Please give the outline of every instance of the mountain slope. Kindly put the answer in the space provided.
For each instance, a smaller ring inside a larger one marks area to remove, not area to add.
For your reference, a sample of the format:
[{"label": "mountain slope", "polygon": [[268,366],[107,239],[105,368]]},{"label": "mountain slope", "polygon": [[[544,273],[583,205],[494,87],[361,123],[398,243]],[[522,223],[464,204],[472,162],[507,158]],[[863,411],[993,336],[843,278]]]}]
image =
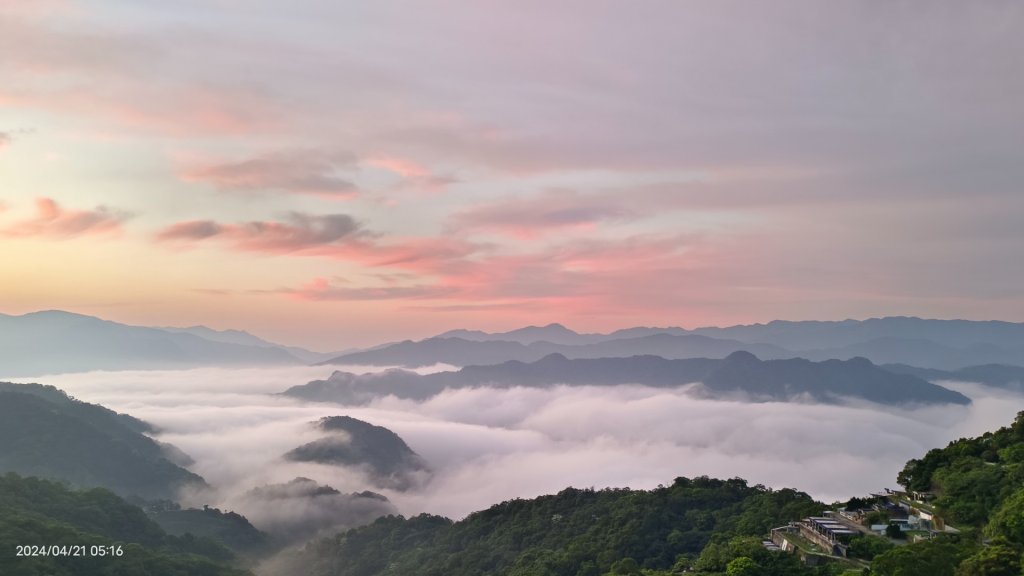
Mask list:
[{"label": "mountain slope", "polygon": [[[801,492],[747,486],[743,479],[723,480],[678,478],[669,486],[649,491],[622,489],[567,489],[555,495],[528,500],[511,500],[473,514],[458,522],[426,514],[411,518],[389,517],[309,546],[282,569],[281,574],[308,574],[312,576],[372,576],[390,574],[417,576],[539,575],[596,576],[607,572],[639,575],[639,571],[620,571],[631,564],[649,569],[666,570],[694,558],[714,538],[726,540],[733,536],[758,535],[772,527],[820,511],[822,506]],[[792,555],[763,555],[767,562],[779,563],[780,572],[792,576],[810,575]]]},{"label": "mountain slope", "polygon": [[286,453],[284,458],[295,461],[315,462],[343,466],[355,466],[365,468],[378,487],[406,490],[415,484],[419,478],[429,473],[426,463],[395,433],[389,429],[346,416],[324,417],[316,424],[317,428],[327,433],[325,437],[298,447]]},{"label": "mountain slope", "polygon": [[[1018,492],[1024,495],[1024,412],[1020,412],[1011,426],[1002,428],[975,438],[965,438],[952,442],[946,448],[929,450],[922,458],[909,461],[898,477],[899,483],[911,491],[932,491],[937,497],[933,504],[950,522],[959,525],[983,526],[1006,499]],[[1024,531],[1021,531],[1019,544],[1024,545]]]},{"label": "mountain slope", "polygon": [[1024,367],[1018,366],[995,364],[972,366],[952,371],[914,367],[903,364],[887,364],[882,367],[895,373],[910,374],[929,381],[950,381],[975,382],[991,386],[1020,391],[1024,391]]},{"label": "mountain slope", "polygon": [[204,538],[214,541],[239,554],[258,556],[265,554],[272,549],[267,535],[255,528],[245,517],[233,512],[223,512],[219,509],[206,507],[202,509],[167,509],[148,511],[149,517],[166,532],[173,536],[183,536],[190,534],[195,537]]},{"label": "mountain slope", "polygon": [[136,496],[147,499],[176,499],[180,488],[205,486],[202,478],[174,464],[166,458],[166,448],[142,433],[149,428],[146,424],[128,416],[117,414],[103,407],[72,400],[55,388],[34,384],[24,385],[0,383],[0,472],[13,472],[61,480],[83,487],[104,487],[126,496]]},{"label": "mountain slope", "polygon": [[35,376],[45,374],[93,370],[160,369],[223,365],[278,365],[301,364],[300,360],[281,348],[214,341],[193,334],[171,332],[159,329],[124,325],[87,316],[57,311],[46,311],[16,316],[0,315],[0,375],[10,377]]},{"label": "mountain slope", "polygon": [[310,363],[321,362],[337,356],[343,352],[316,352],[304,348],[279,344],[265,340],[245,331],[237,330],[216,330],[203,326],[181,327],[159,327],[160,330],[172,333],[185,333],[194,335],[209,341],[257,347],[282,349],[303,362]]}]

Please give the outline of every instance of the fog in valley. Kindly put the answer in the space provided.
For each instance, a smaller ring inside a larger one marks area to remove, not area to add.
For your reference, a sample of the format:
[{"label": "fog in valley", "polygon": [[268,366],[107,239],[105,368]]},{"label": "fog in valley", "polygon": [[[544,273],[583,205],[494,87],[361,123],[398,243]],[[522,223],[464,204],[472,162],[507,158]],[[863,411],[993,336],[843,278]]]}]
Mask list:
[{"label": "fog in valley", "polygon": [[[554,493],[567,486],[651,488],[680,476],[741,477],[771,487],[794,487],[828,503],[890,486],[907,460],[962,436],[976,435],[1011,422],[1024,397],[1011,392],[973,384],[942,383],[973,398],[972,405],[903,409],[867,403],[836,405],[703,400],[687,389],[616,386],[448,390],[423,402],[384,397],[360,407],[305,402],[274,395],[294,385],[329,376],[331,367],[284,368],[95,372],[21,379],[53,385],[84,401],[97,403],[145,420],[159,428],[157,439],[179,447],[196,461],[188,468],[204,477],[214,490],[185,495],[185,504],[236,510],[264,529],[308,520],[325,512],[314,506],[272,504],[251,495],[250,490],[303,477],[346,493],[369,490],[386,495],[402,515],[426,512],[457,518],[507,499]],[[427,461],[434,475],[423,487],[403,492],[374,486],[371,477],[356,469],[282,459],[282,454],[325,435],[310,424],[318,418],[344,414],[393,430]],[[358,372],[372,369],[348,366],[337,369]],[[420,372],[446,369],[440,365]]]}]

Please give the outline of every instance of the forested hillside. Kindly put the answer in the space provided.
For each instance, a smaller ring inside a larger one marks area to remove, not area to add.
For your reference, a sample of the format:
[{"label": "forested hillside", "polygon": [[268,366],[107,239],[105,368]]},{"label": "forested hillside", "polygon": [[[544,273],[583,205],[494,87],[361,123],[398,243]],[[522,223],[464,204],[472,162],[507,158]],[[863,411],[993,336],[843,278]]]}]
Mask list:
[{"label": "forested hillside", "polygon": [[409,447],[403,439],[391,430],[347,416],[324,417],[314,425],[325,433],[324,437],[291,450],[283,457],[294,461],[315,462],[328,465],[361,467],[367,472],[376,486],[406,491],[420,480],[429,477],[429,470],[425,461]]},{"label": "forested hillside", "polygon": [[148,425],[132,417],[116,413],[103,407],[74,400],[54,387],[35,384],[24,385],[0,383],[0,473],[9,472],[63,480],[80,487],[105,487],[125,496],[135,496],[147,499],[176,499],[180,487],[206,485],[202,478],[176,465],[166,458],[168,450],[141,432],[149,431]]},{"label": "forested hillside", "polygon": [[[213,541],[191,536],[177,537],[168,535],[139,508],[104,489],[77,491],[51,481],[8,474],[0,477],[0,574],[7,576],[106,576],[129,575],[168,576],[242,576],[249,573],[234,566],[237,561],[230,551]],[[29,549],[29,556],[18,556],[19,546],[46,546],[45,555]]]},{"label": "forested hillside", "polygon": [[1021,575],[1022,553],[1024,549],[1024,412],[1020,412],[1012,425],[974,438],[956,440],[944,448],[931,450],[923,458],[911,460],[899,474],[899,482],[910,491],[934,493],[935,498],[929,506],[938,516],[961,530],[960,535],[940,537],[930,542],[915,544],[894,550],[877,558],[872,569],[880,576],[1015,576]]},{"label": "forested hillside", "polygon": [[[286,572],[327,576],[368,576],[390,574],[451,576],[484,574],[594,576],[607,573],[636,574],[642,570],[672,573],[694,566],[721,572],[738,556],[756,556],[763,562],[764,574],[793,575],[814,574],[811,570],[802,568],[794,556],[767,553],[757,539],[754,547],[749,539],[734,538],[764,534],[773,526],[819,512],[823,506],[805,494],[792,490],[770,490],[760,486],[750,487],[742,479],[718,480],[677,478],[672,485],[649,491],[622,489],[567,489],[554,496],[504,502],[454,523],[438,516],[422,515],[407,519],[391,516],[315,544],[293,559]],[[710,557],[699,558],[709,541],[718,543]]]},{"label": "forested hillside", "polygon": [[267,554],[273,547],[267,535],[255,528],[245,517],[233,512],[225,512],[215,508],[193,509],[176,509],[152,510],[148,515],[164,530],[169,534],[177,536],[184,536],[188,534],[213,540],[240,554],[256,557]]}]

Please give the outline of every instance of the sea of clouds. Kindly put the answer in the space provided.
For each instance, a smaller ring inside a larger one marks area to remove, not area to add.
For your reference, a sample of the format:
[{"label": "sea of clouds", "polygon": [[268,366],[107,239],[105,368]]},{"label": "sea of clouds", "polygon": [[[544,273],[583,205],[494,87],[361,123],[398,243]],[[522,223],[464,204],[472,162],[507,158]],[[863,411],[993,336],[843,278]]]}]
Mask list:
[{"label": "sea of clouds", "polygon": [[[330,375],[329,367],[97,372],[49,376],[33,379],[62,389],[77,398],[136,416],[158,427],[157,439],[176,445],[196,461],[190,468],[205,478],[216,490],[191,496],[193,505],[208,504],[250,515],[258,527],[267,516],[242,495],[255,487],[306,477],[346,492],[373,490],[385,494],[405,516],[427,511],[456,518],[505,500],[554,493],[568,486],[652,488],[681,476],[743,477],[753,484],[800,489],[827,503],[895,485],[895,477],[906,461],[957,438],[974,435],[1009,424],[1024,405],[1024,396],[974,384],[944,383],[974,399],[972,405],[903,409],[864,403],[841,405],[786,403],[754,403],[701,399],[683,390],[658,389],[640,386],[487,389],[481,388],[450,390],[422,402],[385,397],[361,407],[306,402],[275,395],[292,386]],[[375,488],[359,471],[312,463],[288,462],[281,455],[323,435],[309,424],[324,416],[347,415],[392,429],[431,464],[435,476],[424,488],[403,493]],[[340,367],[351,372],[380,369]]]}]

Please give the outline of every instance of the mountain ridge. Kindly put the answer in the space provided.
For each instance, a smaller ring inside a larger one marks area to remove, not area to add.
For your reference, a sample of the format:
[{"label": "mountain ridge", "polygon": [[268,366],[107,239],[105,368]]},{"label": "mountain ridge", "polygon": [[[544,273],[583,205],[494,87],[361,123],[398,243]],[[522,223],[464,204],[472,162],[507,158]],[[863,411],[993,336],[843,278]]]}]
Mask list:
[{"label": "mountain ridge", "polygon": [[203,488],[207,485],[201,477],[173,463],[168,457],[168,449],[142,433],[150,430],[143,422],[100,406],[71,399],[55,388],[32,384],[0,383],[0,472],[13,472],[24,475],[33,475],[64,481],[80,487],[103,487],[126,497],[138,497],[151,500],[176,500],[180,489],[187,487]]},{"label": "mountain ridge", "polygon": [[320,419],[314,426],[326,433],[324,437],[295,448],[284,455],[285,459],[300,462],[315,462],[329,465],[362,467],[367,469],[371,479],[377,486],[404,491],[418,484],[420,473],[429,475],[429,469],[425,461],[396,433],[384,427],[347,416],[329,416]]},{"label": "mountain ridge", "polygon": [[[723,357],[736,350],[749,350],[761,357],[777,359],[801,357],[816,361],[865,357],[877,364],[907,364],[929,368],[948,370],[983,364],[1024,364],[1024,323],[994,321],[938,320],[904,316],[891,316],[862,320],[822,321],[774,321],[770,323],[688,329],[673,327],[660,328],[642,327],[624,328],[604,334],[580,334],[560,324],[526,327],[506,332],[490,333],[477,330],[452,330],[426,339],[385,344],[327,360],[323,364],[360,364],[417,367],[443,363],[461,366],[492,363],[508,360],[532,361],[554,352],[577,358],[651,353],[671,358]],[[637,349],[640,343],[659,344],[661,348]]]},{"label": "mountain ridge", "polygon": [[385,395],[421,400],[437,394],[446,389],[479,386],[512,387],[549,387],[561,384],[600,386],[634,384],[662,387],[677,387],[701,383],[703,393],[714,398],[743,392],[756,401],[790,401],[808,398],[818,402],[837,403],[847,396],[885,404],[940,403],[969,404],[970,400],[961,394],[911,375],[888,372],[863,358],[814,362],[805,359],[761,360],[749,352],[737,351],[722,359],[695,358],[671,359],[648,355],[613,358],[570,359],[558,353],[550,354],[534,362],[508,361],[499,364],[466,366],[457,371],[421,375],[408,371],[395,369],[360,375],[337,371],[327,379],[289,388],[282,394],[312,400],[360,403]]},{"label": "mountain ridge", "polygon": [[188,332],[171,332],[155,328],[129,325],[80,314],[51,310],[15,316],[0,314],[0,377],[32,377],[56,373],[95,370],[154,369],[189,368],[207,366],[240,366],[299,365],[305,363],[281,347],[259,346],[209,340]]}]

